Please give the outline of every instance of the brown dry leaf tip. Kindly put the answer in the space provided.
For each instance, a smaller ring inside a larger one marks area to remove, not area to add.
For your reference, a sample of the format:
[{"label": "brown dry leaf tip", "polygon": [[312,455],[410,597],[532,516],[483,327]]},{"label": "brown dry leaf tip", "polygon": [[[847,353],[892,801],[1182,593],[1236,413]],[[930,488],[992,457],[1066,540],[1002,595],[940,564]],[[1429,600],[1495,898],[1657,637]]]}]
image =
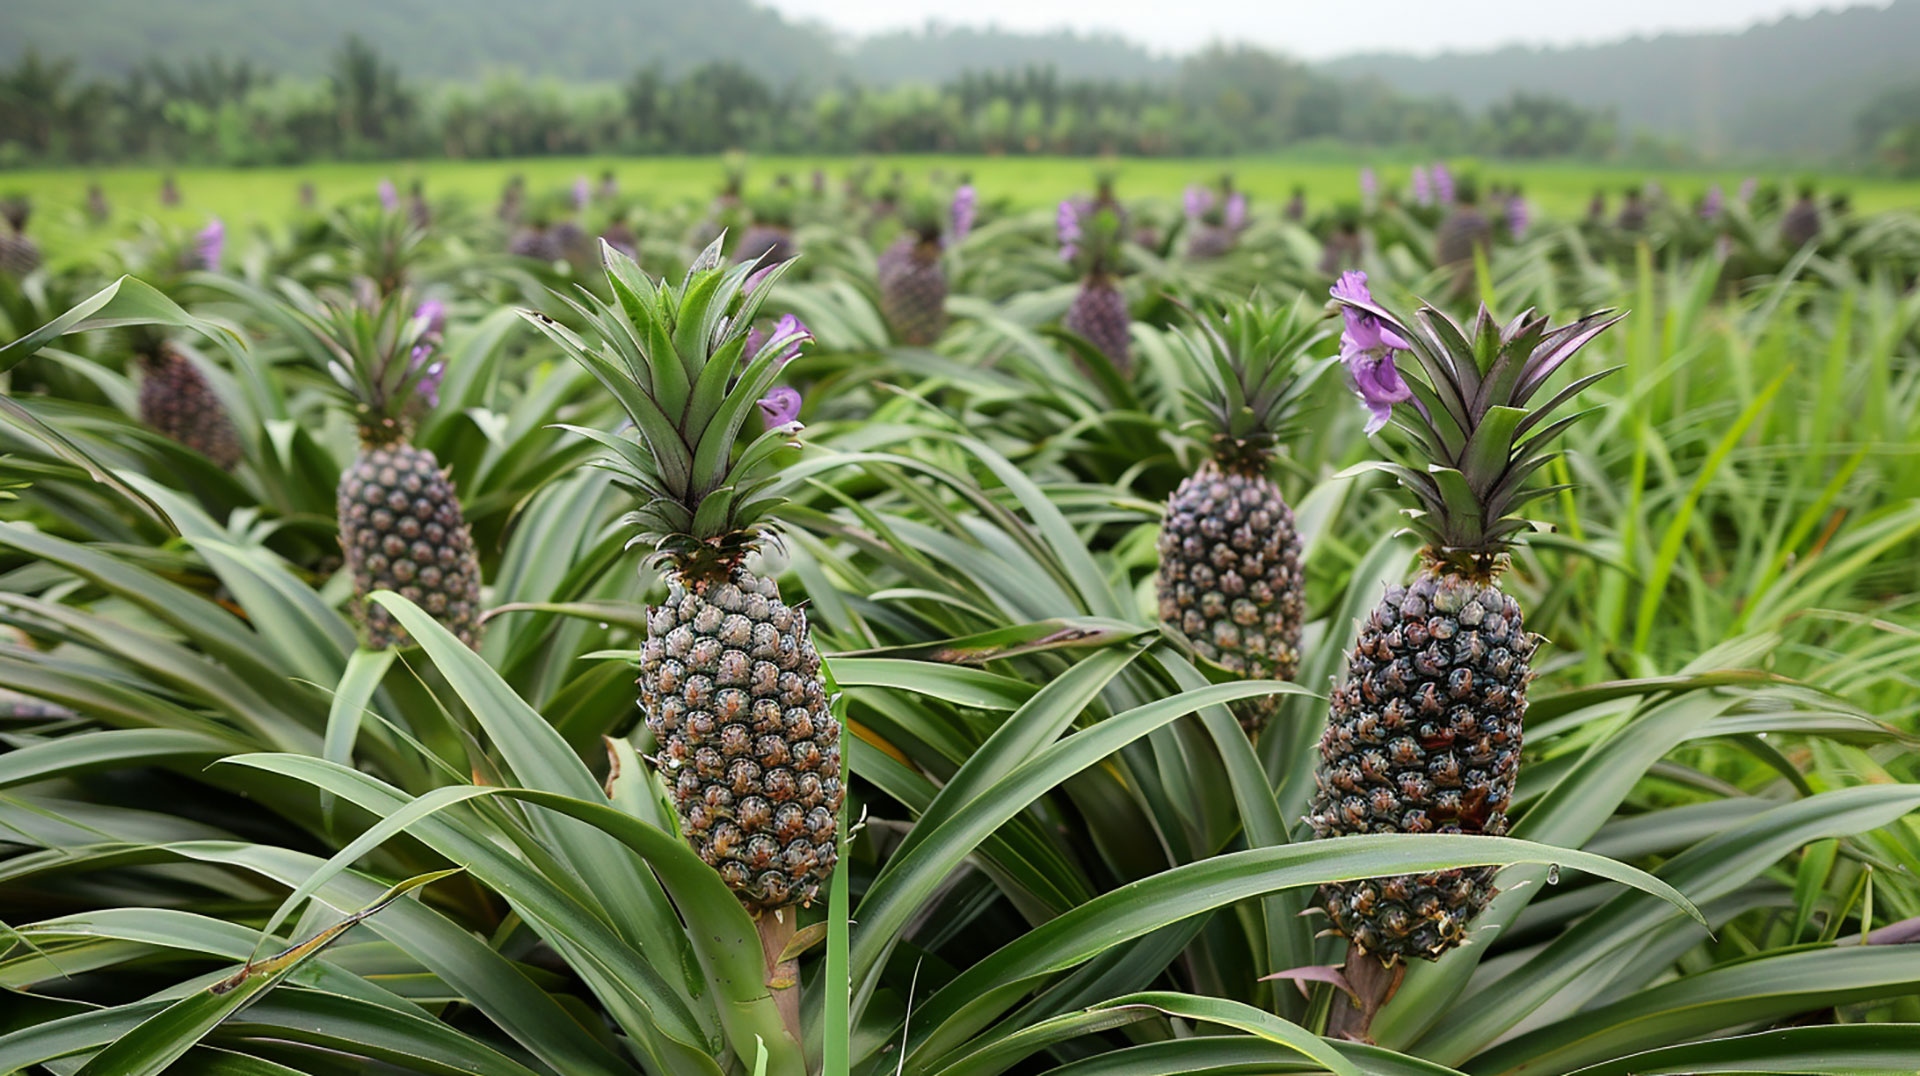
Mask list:
[{"label": "brown dry leaf tip", "polygon": [[610,800],[613,796],[613,787],[622,770],[622,764],[613,738],[603,736],[603,746],[607,753],[609,768],[607,776],[603,785],[603,792]]}]

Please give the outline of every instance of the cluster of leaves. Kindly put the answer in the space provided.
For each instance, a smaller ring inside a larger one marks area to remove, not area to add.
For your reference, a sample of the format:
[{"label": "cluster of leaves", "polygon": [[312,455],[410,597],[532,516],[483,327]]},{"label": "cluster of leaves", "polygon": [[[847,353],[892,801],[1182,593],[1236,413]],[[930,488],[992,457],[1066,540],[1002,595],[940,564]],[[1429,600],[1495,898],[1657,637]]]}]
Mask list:
[{"label": "cluster of leaves", "polygon": [[[1213,682],[1153,620],[1156,507],[1206,453],[1182,422],[1202,380],[1168,292],[1237,302],[1254,282],[1309,311],[1326,295],[1320,234],[1260,208],[1225,258],[1184,259],[1177,205],[1132,205],[1121,283],[1136,316],[1131,376],[1053,328],[1076,285],[1055,251],[1051,212],[1007,213],[988,193],[979,226],[948,252],[951,326],[933,348],[896,347],[875,301],[874,254],[898,222],[838,192],[803,201],[794,235],[805,256],[773,289],[766,313],[799,315],[817,344],[782,374],[805,393],[803,446],[779,470],[789,531],[762,561],[808,614],[843,716],[850,795],[830,899],[800,912],[801,1034],[792,1036],[769,991],[754,922],[679,836],[634,709],[631,664],[658,581],[626,550],[631,499],[558,424],[615,432],[615,401],[521,319],[526,306],[579,333],[585,309],[550,297],[546,284],[595,286],[590,272],[496,255],[500,225],[449,210],[404,254],[411,287],[447,305],[442,398],[415,438],[448,466],[476,533],[493,622],[475,653],[395,595],[379,596],[420,645],[402,652],[356,649],[333,545],[332,491],[355,441],[299,310],[385,259],[341,216],[241,238],[226,270],[177,273],[165,242],[133,243],[126,264],[63,263],[5,288],[1,447],[17,499],[0,503],[0,687],[12,690],[0,728],[0,1072],[85,1073],[845,1074],[1340,1073],[1908,1072],[1920,1047],[1920,831],[1913,665],[1920,656],[1919,298],[1903,292],[1910,248],[1835,236],[1739,273],[1656,224],[1597,252],[1578,223],[1550,221],[1485,253],[1475,283],[1496,310],[1626,305],[1634,315],[1557,377],[1620,365],[1546,477],[1573,485],[1531,507],[1555,527],[1517,556],[1508,584],[1543,637],[1511,838],[1382,835],[1312,843],[1302,829],[1325,700],[1358,618],[1414,561],[1392,499],[1365,469],[1364,412],[1328,377],[1309,387],[1277,471],[1301,530],[1309,616],[1298,683]],[[1363,1044],[1324,1037],[1339,949],[1310,911],[1319,883],[1475,864],[1502,864],[1499,895],[1459,950],[1411,969]],[[229,403],[246,452],[231,474],[139,425],[127,325],[172,334]],[[1359,257],[1383,299],[1439,291],[1428,212],[1388,206],[1369,219]],[[642,267],[683,272],[702,209],[675,205],[635,218]],[[1228,705],[1264,693],[1283,703],[1256,746]],[[1913,234],[1910,214],[1860,221],[1860,230]],[[1778,242],[1757,210],[1753,250]]]}]

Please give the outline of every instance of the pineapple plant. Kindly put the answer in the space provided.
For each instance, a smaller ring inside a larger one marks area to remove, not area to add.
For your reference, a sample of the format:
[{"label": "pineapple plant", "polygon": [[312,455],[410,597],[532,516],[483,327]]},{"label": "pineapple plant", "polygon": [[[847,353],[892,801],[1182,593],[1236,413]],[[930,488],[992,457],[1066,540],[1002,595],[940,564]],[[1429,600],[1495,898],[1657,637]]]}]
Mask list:
[{"label": "pineapple plant", "polygon": [[1221,257],[1231,251],[1240,232],[1245,227],[1247,206],[1245,193],[1235,189],[1232,175],[1221,175],[1216,191],[1197,185],[1188,187],[1183,196],[1184,209],[1191,231],[1187,251],[1189,257],[1198,260],[1208,260]]},{"label": "pineapple plant", "polygon": [[1122,214],[1109,189],[1104,189],[1105,198],[1084,201],[1068,200],[1059,203],[1056,220],[1061,256],[1082,274],[1082,282],[1061,322],[1068,331],[1087,340],[1122,372],[1130,370],[1130,311],[1116,280],[1119,266]]},{"label": "pineapple plant", "polygon": [[0,272],[17,277],[24,277],[40,267],[43,260],[38,245],[24,233],[31,214],[31,203],[24,195],[16,195],[0,201],[0,218],[4,218],[8,226],[7,232],[0,235]]},{"label": "pineapple plant", "polygon": [[908,217],[906,229],[878,259],[878,281],[882,312],[903,344],[926,347],[939,338],[946,325],[945,303],[949,287],[941,256],[946,244],[960,240],[970,231],[976,200],[972,186],[961,186],[946,206],[928,196],[916,200]]},{"label": "pineapple plant", "polygon": [[[1159,539],[1158,612],[1162,624],[1184,636],[1202,659],[1249,679],[1290,679],[1297,672],[1304,607],[1301,544],[1291,509],[1268,472],[1312,379],[1300,374],[1301,357],[1320,338],[1313,322],[1291,311],[1248,303],[1226,316],[1196,313],[1192,330],[1181,334],[1188,360],[1200,375],[1200,390],[1189,393],[1211,454],[1169,497]],[[1269,696],[1236,705],[1236,717],[1253,737],[1277,709],[1278,698]]]},{"label": "pineapple plant", "polygon": [[480,629],[480,568],[472,537],[454,486],[432,451],[409,442],[415,424],[435,403],[443,366],[432,357],[438,340],[437,304],[410,311],[404,293],[396,291],[379,298],[331,305],[307,319],[329,352],[327,371],[352,407],[360,449],[339,480],[336,505],[341,547],[354,584],[353,612],[371,649],[410,645],[410,638],[385,608],[366,599],[376,590],[393,590],[419,606],[468,646],[477,645]]},{"label": "pineapple plant", "polygon": [[[1351,385],[1371,410],[1370,435],[1394,420],[1412,444],[1415,462],[1379,464],[1414,496],[1409,529],[1423,541],[1420,566],[1410,583],[1391,587],[1361,627],[1321,741],[1309,821],[1317,839],[1382,832],[1505,835],[1518,765],[1535,640],[1526,630],[1522,608],[1499,580],[1529,523],[1515,512],[1553,489],[1526,488],[1527,479],[1556,455],[1547,445],[1580,416],[1549,416],[1611,370],[1585,375],[1538,403],[1543,386],[1578,350],[1619,319],[1606,311],[1557,328],[1530,312],[1501,327],[1483,307],[1469,331],[1430,306],[1419,310],[1417,330],[1373,301],[1362,273],[1347,273],[1331,291],[1346,321],[1340,350]],[[1357,982],[1405,960],[1437,958],[1464,940],[1469,923],[1494,894],[1492,867],[1329,884],[1320,893],[1334,930],[1351,942],[1347,977]],[[1425,377],[1402,376],[1393,363],[1396,351],[1411,351]]]},{"label": "pineapple plant", "polygon": [[[793,931],[794,917],[785,910],[817,900],[837,858],[837,814],[843,798],[839,736],[804,610],[783,601],[776,580],[756,570],[755,552],[776,535],[775,457],[797,432],[798,392],[772,386],[781,368],[809,337],[797,321],[785,321],[749,353],[749,325],[782,269],[757,273],[751,263],[723,267],[717,240],[695,262],[679,287],[649,279],[630,258],[607,247],[601,252],[614,303],[582,294],[574,304],[593,330],[591,342],[537,312],[524,315],[604,384],[628,413],[640,443],[594,432],[614,453],[604,463],[637,498],[628,520],[666,578],[666,600],[650,608],[639,663],[640,704],[686,840],[757,917],[764,935]],[[763,432],[742,436],[758,404]],[[769,962],[783,944],[768,945]]]}]

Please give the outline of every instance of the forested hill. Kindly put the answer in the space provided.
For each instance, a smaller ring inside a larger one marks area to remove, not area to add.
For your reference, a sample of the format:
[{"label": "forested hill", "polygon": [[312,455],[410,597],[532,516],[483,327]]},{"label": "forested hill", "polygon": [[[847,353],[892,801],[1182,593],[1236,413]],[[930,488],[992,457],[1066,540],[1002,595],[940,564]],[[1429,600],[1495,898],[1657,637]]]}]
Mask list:
[{"label": "forested hill", "polygon": [[1894,85],[1920,82],[1920,0],[1896,2],[1787,18],[1738,33],[1666,35],[1587,47],[1548,49],[1511,48],[1479,53],[1453,53],[1425,59],[1391,55],[1358,56],[1323,65],[1331,74],[1377,78],[1409,94],[1447,94],[1473,108],[1520,90],[1556,93],[1584,106],[1614,108],[1623,126],[1685,136],[1708,156],[1736,147],[1743,151],[1824,155],[1852,148],[1855,118],[1864,106]]},{"label": "forested hill", "polygon": [[286,0],[0,0],[0,62],[11,62],[19,48],[33,46],[46,55],[75,59],[85,75],[117,75],[156,57],[175,63],[216,55],[299,76],[322,73],[341,38],[355,32],[401,63],[404,75],[415,80],[471,80],[502,69],[574,82],[620,80],[649,65],[675,76],[709,60],[733,60],[773,83],[824,83],[848,77],[862,82],[939,81],[965,71],[1050,64],[1064,77],[1133,80],[1172,72],[1174,63],[1122,38],[1059,33],[1036,35],[936,26],[856,41],[841,40],[819,25],[791,20],[750,0],[333,0],[327,3],[291,3]]}]

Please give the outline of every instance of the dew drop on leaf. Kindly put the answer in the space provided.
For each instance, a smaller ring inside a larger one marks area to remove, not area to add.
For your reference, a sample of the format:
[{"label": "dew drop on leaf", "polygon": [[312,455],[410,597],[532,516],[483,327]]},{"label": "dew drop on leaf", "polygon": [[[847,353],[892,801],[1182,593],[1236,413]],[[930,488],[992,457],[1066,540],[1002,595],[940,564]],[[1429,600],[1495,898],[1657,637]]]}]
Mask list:
[{"label": "dew drop on leaf", "polygon": [[1547,884],[1552,885],[1557,885],[1560,880],[1560,867],[1557,863],[1549,864],[1549,868],[1546,880]]}]

